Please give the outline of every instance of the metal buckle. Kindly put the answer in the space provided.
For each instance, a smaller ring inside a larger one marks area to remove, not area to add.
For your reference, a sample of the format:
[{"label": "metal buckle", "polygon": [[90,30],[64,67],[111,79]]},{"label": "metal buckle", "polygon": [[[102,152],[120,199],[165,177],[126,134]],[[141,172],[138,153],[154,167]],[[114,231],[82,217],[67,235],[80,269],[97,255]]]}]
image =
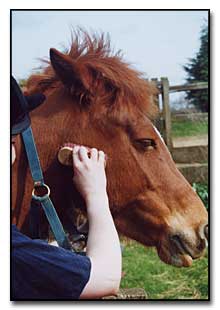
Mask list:
[{"label": "metal buckle", "polygon": [[50,194],[50,189],[45,183],[35,182],[34,187],[32,191],[32,197],[33,199],[38,201],[42,201],[48,198]]}]

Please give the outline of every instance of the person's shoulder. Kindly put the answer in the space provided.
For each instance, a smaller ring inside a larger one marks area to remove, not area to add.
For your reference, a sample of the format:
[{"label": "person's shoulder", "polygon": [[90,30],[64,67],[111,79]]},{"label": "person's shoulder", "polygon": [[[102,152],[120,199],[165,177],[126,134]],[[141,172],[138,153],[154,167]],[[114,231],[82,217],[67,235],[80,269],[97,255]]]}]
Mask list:
[{"label": "person's shoulder", "polygon": [[12,225],[11,230],[11,235],[12,247],[14,248],[18,246],[23,243],[28,242],[30,242],[31,239],[27,236],[20,232],[18,228],[17,229],[16,225]]},{"label": "person's shoulder", "polygon": [[15,224],[12,224],[11,226],[12,232],[18,232],[18,230]]}]

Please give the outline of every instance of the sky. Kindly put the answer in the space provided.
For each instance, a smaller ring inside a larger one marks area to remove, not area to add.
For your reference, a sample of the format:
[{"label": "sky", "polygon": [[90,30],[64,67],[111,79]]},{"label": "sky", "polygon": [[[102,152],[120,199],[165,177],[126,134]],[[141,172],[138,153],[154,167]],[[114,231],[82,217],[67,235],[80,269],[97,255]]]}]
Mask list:
[{"label": "sky", "polygon": [[129,62],[133,67],[144,73],[146,78],[159,78],[163,76],[168,77],[171,85],[184,83],[186,76],[182,66],[188,62],[190,58],[195,56],[199,49],[200,43],[199,39],[201,28],[208,20],[208,11],[12,11],[12,73],[17,79],[26,78],[38,68],[40,64],[39,58],[49,57],[49,50],[52,46],[62,51],[64,46],[68,48],[70,46],[71,32],[71,27],[75,28],[80,26],[90,31],[109,32],[114,51],[121,49],[125,60]]}]

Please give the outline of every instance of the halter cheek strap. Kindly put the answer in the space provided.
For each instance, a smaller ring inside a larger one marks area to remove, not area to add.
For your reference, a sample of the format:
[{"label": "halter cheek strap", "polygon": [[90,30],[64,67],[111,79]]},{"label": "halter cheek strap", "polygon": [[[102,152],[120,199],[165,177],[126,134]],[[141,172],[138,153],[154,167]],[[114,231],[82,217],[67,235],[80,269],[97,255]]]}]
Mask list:
[{"label": "halter cheek strap", "polygon": [[34,183],[34,187],[32,192],[31,209],[30,213],[31,221],[31,233],[33,238],[39,238],[39,206],[42,207],[46,215],[48,221],[50,225],[55,238],[59,246],[67,249],[71,249],[70,243],[65,233],[56,211],[50,198],[50,191],[49,187],[45,184],[37,151],[31,127],[30,125],[28,128],[21,133],[25,148],[28,160],[31,173]]}]

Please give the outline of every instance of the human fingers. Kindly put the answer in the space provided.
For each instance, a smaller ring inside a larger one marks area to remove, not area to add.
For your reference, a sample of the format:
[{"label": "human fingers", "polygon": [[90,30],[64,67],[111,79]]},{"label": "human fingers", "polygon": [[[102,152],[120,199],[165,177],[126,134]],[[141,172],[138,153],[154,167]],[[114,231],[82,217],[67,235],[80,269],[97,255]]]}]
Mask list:
[{"label": "human fingers", "polygon": [[91,159],[95,161],[99,160],[98,159],[98,150],[96,148],[92,148],[90,152],[91,155],[90,156]]},{"label": "human fingers", "polygon": [[105,164],[105,153],[102,151],[98,151],[98,161]]},{"label": "human fingers", "polygon": [[89,158],[88,155],[88,149],[87,151],[86,147],[82,146],[81,145],[78,152],[79,155],[79,159],[83,162],[87,163]]},{"label": "human fingers", "polygon": [[79,165],[80,163],[79,152],[80,146],[77,145],[73,147],[72,155],[73,163],[73,167],[75,167]]}]

